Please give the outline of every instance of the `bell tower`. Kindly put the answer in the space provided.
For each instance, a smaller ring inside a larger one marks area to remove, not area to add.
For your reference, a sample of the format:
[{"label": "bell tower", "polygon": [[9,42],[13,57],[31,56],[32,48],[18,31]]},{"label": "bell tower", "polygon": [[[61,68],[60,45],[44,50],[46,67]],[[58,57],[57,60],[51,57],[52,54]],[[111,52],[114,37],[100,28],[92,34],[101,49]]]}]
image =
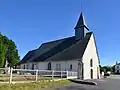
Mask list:
[{"label": "bell tower", "polygon": [[84,15],[83,17],[82,11],[80,15],[80,16],[76,25],[74,29],[75,29],[75,36],[77,40],[79,39],[80,40],[85,39],[83,38],[87,35],[86,34],[89,30],[85,22]]}]

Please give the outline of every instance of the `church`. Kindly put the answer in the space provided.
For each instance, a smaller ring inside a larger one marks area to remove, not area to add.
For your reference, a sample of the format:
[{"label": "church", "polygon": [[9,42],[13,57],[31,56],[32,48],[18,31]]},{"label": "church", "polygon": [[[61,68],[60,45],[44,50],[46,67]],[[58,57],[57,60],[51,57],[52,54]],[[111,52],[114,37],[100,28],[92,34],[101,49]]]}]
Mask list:
[{"label": "church", "polygon": [[96,44],[95,37],[93,32],[90,32],[88,25],[87,27],[82,11],[80,15],[80,16],[76,25],[74,29],[75,35],[70,37],[57,40],[44,43],[42,43],[40,47],[34,50],[28,52],[19,63],[21,69],[31,69],[48,70],[52,70],[65,71],[65,70],[78,72],[78,70],[81,74],[82,79],[96,79],[100,78],[99,62],[99,58],[97,49]]}]

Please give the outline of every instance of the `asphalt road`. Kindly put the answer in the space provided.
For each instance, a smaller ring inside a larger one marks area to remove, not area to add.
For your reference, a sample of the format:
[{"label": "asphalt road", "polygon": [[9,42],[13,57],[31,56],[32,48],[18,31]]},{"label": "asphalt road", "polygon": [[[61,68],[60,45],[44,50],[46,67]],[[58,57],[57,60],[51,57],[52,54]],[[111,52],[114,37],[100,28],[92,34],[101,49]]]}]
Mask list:
[{"label": "asphalt road", "polygon": [[72,83],[66,86],[62,87],[56,88],[56,90],[120,90],[120,75],[117,76],[113,75],[115,76],[110,76],[110,77],[105,79],[95,80],[96,83],[97,81],[97,86],[91,85],[86,85],[80,84]]}]

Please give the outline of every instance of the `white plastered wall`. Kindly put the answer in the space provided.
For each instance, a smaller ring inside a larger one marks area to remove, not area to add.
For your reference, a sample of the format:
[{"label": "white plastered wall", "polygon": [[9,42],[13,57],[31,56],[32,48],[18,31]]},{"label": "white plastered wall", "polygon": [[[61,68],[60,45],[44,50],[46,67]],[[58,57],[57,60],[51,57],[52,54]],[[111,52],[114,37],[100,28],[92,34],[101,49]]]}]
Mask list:
[{"label": "white plastered wall", "polygon": [[[78,61],[79,60],[68,60],[64,61],[62,60],[60,61],[53,61],[49,62],[51,63],[51,68],[52,70],[56,70],[56,64],[60,64],[61,65],[61,69],[62,71],[69,70],[70,70],[70,65],[72,65],[72,70],[70,71],[77,71]],[[48,65],[49,61],[44,61],[46,62],[38,62],[34,63],[33,61],[33,63],[29,63],[21,64],[21,69],[23,69],[24,68],[24,64],[26,69],[32,69],[32,64],[36,64],[36,69],[43,70],[47,70],[48,69]],[[29,67],[27,68],[27,64]],[[28,64],[29,64],[30,65],[28,65]]]},{"label": "white plastered wall", "polygon": [[[89,41],[86,49],[84,53],[83,58],[84,68],[83,66],[84,70],[84,79],[91,79],[91,77],[90,70],[93,69],[93,79],[97,79],[97,75],[98,73],[100,77],[100,73],[97,72],[99,69],[99,61],[96,49],[96,47],[93,34],[92,34]],[[93,67],[90,67],[90,60],[93,59]],[[97,69],[98,67],[98,70]]]}]

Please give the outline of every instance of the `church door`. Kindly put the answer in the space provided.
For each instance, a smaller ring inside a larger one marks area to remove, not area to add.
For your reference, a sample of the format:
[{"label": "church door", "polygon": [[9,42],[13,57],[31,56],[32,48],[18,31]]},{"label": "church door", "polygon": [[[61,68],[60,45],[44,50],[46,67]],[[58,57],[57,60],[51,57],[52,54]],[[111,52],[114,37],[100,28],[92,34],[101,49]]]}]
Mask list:
[{"label": "church door", "polygon": [[82,67],[84,67],[82,62],[79,60],[78,63],[78,68],[77,75],[78,73],[77,78],[80,79],[84,79],[84,68]]}]

